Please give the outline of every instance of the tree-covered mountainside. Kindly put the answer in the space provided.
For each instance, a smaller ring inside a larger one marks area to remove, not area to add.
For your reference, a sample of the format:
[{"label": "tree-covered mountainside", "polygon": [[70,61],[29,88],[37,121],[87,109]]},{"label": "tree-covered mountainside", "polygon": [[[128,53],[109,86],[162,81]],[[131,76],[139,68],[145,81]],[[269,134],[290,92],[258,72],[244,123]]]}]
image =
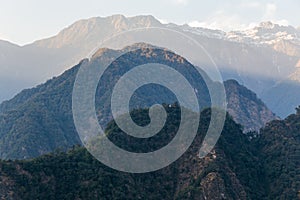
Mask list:
[{"label": "tree-covered mountainside", "polygon": [[300,199],[300,108],[298,106],[296,114],[292,114],[283,120],[275,120],[270,123],[264,128],[262,129],[262,133],[259,138],[256,139],[255,143],[261,162],[264,166],[267,185],[266,190],[268,195],[268,199],[296,199]]},{"label": "tree-covered mountainside", "polygon": [[[197,156],[202,141],[210,120],[210,110],[206,109],[201,114],[198,133],[192,145],[184,155],[171,165],[157,171],[143,174],[133,174],[116,171],[105,166],[90,155],[84,148],[76,146],[67,152],[59,151],[30,160],[14,161],[0,161],[0,198],[5,199],[181,199],[193,200],[218,199],[284,199],[291,200],[296,199],[299,194],[299,149],[299,131],[300,115],[293,115],[282,121],[275,121],[271,123],[263,130],[263,134],[250,140],[248,136],[242,133],[241,126],[235,123],[231,117],[227,116],[222,134],[217,144],[212,152],[202,159]],[[142,146],[139,141],[125,139],[118,140],[119,136],[124,137],[113,120],[108,126],[106,132],[112,140],[124,148],[136,151],[141,147],[144,151],[151,150],[152,147],[165,145],[165,140],[152,140],[144,141]],[[168,120],[160,134],[164,138],[172,137],[180,122],[180,108],[176,105],[165,107],[172,120]],[[141,125],[149,123],[148,109],[139,109],[131,112],[135,121]]]},{"label": "tree-covered mountainside", "polygon": [[[247,183],[249,174],[254,181],[259,178],[259,174],[251,168],[243,168],[236,167],[241,155],[245,160],[245,164],[260,169],[254,165],[255,158],[248,150],[248,141],[245,135],[241,133],[240,126],[234,123],[232,119],[227,118],[223,135],[213,153],[202,159],[197,156],[199,148],[210,119],[210,110],[205,110],[201,115],[200,128],[192,147],[178,160],[169,166],[158,171],[144,174],[132,174],[115,171],[105,166],[96,160],[83,147],[76,147],[66,153],[58,152],[43,156],[32,160],[16,161],[4,161],[0,163],[0,184],[1,192],[0,198],[11,199],[225,199],[246,199],[251,197],[251,187],[258,187]],[[151,147],[165,145],[165,140],[144,140],[142,146],[139,141],[117,140],[122,131],[116,127],[115,121],[108,125],[107,134],[121,146],[137,150],[142,147],[144,151],[150,151]],[[176,105],[165,107],[171,117],[159,135],[165,138],[174,135],[176,128],[180,123],[180,108]],[[141,109],[131,112],[136,122],[140,124],[147,123],[149,119],[147,110]]]},{"label": "tree-covered mountainside", "polygon": [[[107,49],[100,49],[91,60],[84,60],[80,63],[64,73],[60,76],[52,79],[32,89],[28,89],[23,91],[10,100],[2,103],[0,106],[0,158],[5,159],[20,159],[36,157],[45,153],[53,151],[58,148],[65,149],[77,144],[81,143],[75,129],[72,113],[72,92],[75,79],[78,70],[81,65],[94,66],[101,64],[104,60],[108,60],[114,55],[124,52],[124,49],[116,51]],[[105,127],[107,122],[111,121],[110,103],[110,99],[113,86],[125,72],[138,65],[149,63],[158,63],[167,65],[180,72],[191,84],[196,89],[199,102],[202,108],[210,106],[210,97],[206,85],[201,77],[197,75],[195,67],[182,57],[171,52],[165,49],[155,48],[152,46],[144,44],[137,44],[129,48],[136,49],[129,52],[119,58],[113,62],[100,80],[101,87],[98,87],[96,94],[96,105],[100,123]],[[228,102],[229,113],[248,130],[256,130],[275,117],[262,102],[258,100],[255,94],[245,88],[234,81],[229,81],[225,83]],[[157,85],[146,85],[136,91],[131,100],[132,108],[147,107],[156,103],[172,103],[176,101],[172,92],[165,88]],[[206,75],[203,71],[201,75]],[[251,113],[247,112],[251,109]]]}]

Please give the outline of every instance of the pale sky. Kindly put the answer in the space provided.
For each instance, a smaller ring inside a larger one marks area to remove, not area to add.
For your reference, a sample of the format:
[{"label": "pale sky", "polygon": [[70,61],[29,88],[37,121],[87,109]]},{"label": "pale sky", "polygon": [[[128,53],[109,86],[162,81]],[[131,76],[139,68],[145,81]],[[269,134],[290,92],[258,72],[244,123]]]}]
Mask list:
[{"label": "pale sky", "polygon": [[222,0],[159,0],[88,0],[81,1],[75,0],[0,0],[0,39],[5,40],[21,45],[27,44],[36,40],[52,36],[58,33],[59,31],[80,19],[101,16],[103,17],[115,14],[122,14],[126,16],[132,16],[144,14],[150,14],[164,22],[171,22],[179,24],[187,23],[193,26],[200,26],[228,31],[250,27],[262,21],[271,21],[285,25],[292,25],[296,27],[300,25],[300,0],[263,0],[259,1],[241,0],[230,0],[226,1]]}]

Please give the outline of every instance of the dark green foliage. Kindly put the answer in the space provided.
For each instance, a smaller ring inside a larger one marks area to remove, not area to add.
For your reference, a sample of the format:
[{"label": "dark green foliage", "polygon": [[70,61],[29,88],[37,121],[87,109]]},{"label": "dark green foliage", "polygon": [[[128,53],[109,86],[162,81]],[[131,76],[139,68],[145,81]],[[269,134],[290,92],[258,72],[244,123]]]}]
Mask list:
[{"label": "dark green foliage", "polygon": [[[149,138],[141,139],[143,138],[137,138],[128,135],[121,130],[114,121],[109,123],[107,128],[107,132],[108,137],[113,143],[121,148],[131,152],[140,152],[138,153],[144,152],[144,153],[157,150],[167,145],[173,139],[177,132],[180,124],[180,113],[181,111],[177,103],[172,105],[163,105],[167,113],[167,117],[166,121],[172,123],[166,123],[164,127],[162,128],[160,132]],[[150,109],[138,109],[131,112],[132,119],[140,126],[144,126],[150,123],[150,119],[148,114]]]},{"label": "dark green foliage", "polygon": [[[8,109],[8,110],[0,114],[0,157],[6,159],[13,159],[17,158],[21,159],[35,157],[45,153],[50,152],[57,148],[67,149],[75,144],[80,144],[80,140],[75,130],[71,110],[72,87],[78,66],[75,67],[67,71],[59,78],[54,78],[32,90],[31,92],[25,91],[12,100],[15,104],[15,108],[10,108],[12,104],[8,103],[1,104],[4,110]],[[18,96],[22,96],[21,100]]]},{"label": "dark green foliage", "polygon": [[[299,175],[299,143],[300,117],[299,113],[290,116],[282,121],[274,121],[261,131],[261,134],[250,140],[248,136],[242,133],[240,125],[236,124],[228,115],[221,136],[213,151],[203,159],[198,159],[197,154],[210,120],[210,109],[206,109],[201,114],[199,131],[192,145],[184,155],[174,163],[167,167],[158,171],[144,174],[130,174],[113,170],[105,166],[92,157],[84,148],[77,146],[67,152],[58,151],[32,160],[14,161],[0,161],[0,198],[14,195],[14,199],[186,199],[190,200],[197,199],[255,199],[259,200],[268,199],[284,199],[291,200],[298,199],[300,182]],[[149,141],[149,145],[138,146],[139,141],[116,139],[121,132],[113,120],[108,126],[106,133],[121,146],[128,149],[139,151],[142,146],[144,151],[148,151],[156,145],[160,146],[165,144],[163,140]],[[161,134],[172,136],[178,125],[180,110],[178,106],[174,105],[166,108],[170,117]],[[149,123],[148,110],[144,109],[132,110],[131,115],[136,123],[142,125]]]},{"label": "dark green foliage", "polygon": [[[10,163],[2,164],[2,174],[9,175],[15,182],[14,192],[24,199],[113,199],[171,199],[171,195],[174,189],[171,178],[172,168],[157,173],[140,175],[133,175],[112,170],[106,167],[93,158],[85,149],[77,147],[66,153],[59,153],[46,155],[40,158],[29,161],[17,161]],[[159,182],[165,184],[161,184],[158,189]]]},{"label": "dark green foliage", "polygon": [[300,189],[300,119],[299,106],[297,109],[297,113],[291,115],[284,120],[276,120],[270,123],[264,128],[262,129],[262,133],[259,138],[256,139],[257,149],[259,153],[260,159],[265,169],[265,175],[267,182],[267,199],[297,199],[297,195],[299,195]]},{"label": "dark green foliage", "polygon": [[[210,110],[208,109],[202,112],[201,117],[199,131],[192,145],[189,149],[179,160],[167,167],[158,171],[144,174],[133,174],[125,173],[113,170],[105,166],[92,157],[84,148],[78,146],[65,153],[58,151],[32,160],[16,161],[8,161],[0,163],[0,170],[3,180],[9,179],[12,180],[12,189],[7,189],[5,193],[13,192],[20,199],[196,199],[203,198],[207,190],[212,192],[220,187],[224,189],[224,195],[229,199],[245,199],[245,197],[255,197],[255,194],[244,194],[244,188],[248,188],[246,180],[249,173],[253,170],[243,166],[236,166],[241,156],[249,156],[248,159],[254,162],[254,156],[248,153],[247,147],[240,149],[241,146],[248,142],[247,137],[241,133],[240,126],[236,124],[228,117],[225,124],[225,128],[222,136],[215,149],[217,158],[215,159],[209,154],[204,160],[197,157],[198,151],[210,120]],[[178,126],[180,119],[180,110],[176,103],[172,107],[166,106],[169,117],[162,134],[172,136]],[[131,115],[138,124],[144,125],[149,122],[148,111],[146,108],[132,111]],[[134,146],[135,150],[139,151],[140,146],[136,144],[141,142],[132,140],[117,140],[120,146],[127,148]],[[112,121],[108,126],[106,133],[115,137],[121,132]],[[152,147],[156,145],[160,146],[165,144],[163,140],[150,140],[148,145],[143,145],[144,151],[149,151]],[[218,186],[215,185],[209,186],[210,182],[205,181],[202,185],[200,184],[203,179],[207,179],[212,173],[216,173]],[[5,181],[0,181],[0,188]],[[253,174],[253,182],[257,176]],[[220,194],[216,193],[214,195],[220,196]],[[237,183],[240,179],[242,183]],[[211,196],[212,199],[217,196]]]}]

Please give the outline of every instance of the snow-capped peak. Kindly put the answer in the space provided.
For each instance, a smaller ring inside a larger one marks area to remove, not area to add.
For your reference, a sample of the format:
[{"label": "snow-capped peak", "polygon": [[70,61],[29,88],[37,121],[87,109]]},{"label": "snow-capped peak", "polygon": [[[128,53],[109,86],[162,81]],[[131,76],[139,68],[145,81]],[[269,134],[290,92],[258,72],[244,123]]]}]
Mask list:
[{"label": "snow-capped peak", "polygon": [[265,22],[261,22],[258,27],[266,29],[273,29],[275,27],[275,23],[274,25],[271,21],[267,21]]},{"label": "snow-capped peak", "polygon": [[267,22],[262,22],[257,26],[251,29],[249,29],[238,31],[233,31],[229,32],[226,34],[226,38],[231,41],[241,42],[246,43],[258,45],[273,45],[277,43],[282,41],[286,42],[287,41],[292,43],[296,45],[300,45],[300,31],[295,28],[291,26],[286,26],[275,24],[269,21]]}]

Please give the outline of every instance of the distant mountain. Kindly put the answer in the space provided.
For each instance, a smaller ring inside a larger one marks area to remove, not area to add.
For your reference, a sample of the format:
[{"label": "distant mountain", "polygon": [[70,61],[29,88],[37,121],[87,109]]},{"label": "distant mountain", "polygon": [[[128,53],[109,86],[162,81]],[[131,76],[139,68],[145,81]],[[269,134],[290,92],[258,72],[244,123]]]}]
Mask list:
[{"label": "distant mountain", "polygon": [[[248,88],[255,92],[259,97],[263,99],[268,106],[273,104],[268,94],[276,92],[283,93],[286,91],[272,91],[273,86],[286,80],[296,80],[295,84],[299,84],[299,80],[296,66],[300,59],[299,52],[299,30],[289,26],[281,26],[268,22],[264,22],[255,28],[243,31],[226,32],[201,28],[194,28],[187,25],[166,24],[162,24],[152,16],[147,16],[125,17],[121,15],[116,15],[108,17],[97,17],[76,22],[63,30],[56,35],[50,38],[38,41],[22,47],[7,46],[6,52],[12,52],[0,59],[0,70],[5,72],[0,80],[0,84],[5,92],[1,92],[0,101],[9,98],[14,94],[27,87],[31,87],[61,73],[65,70],[77,63],[83,58],[87,57],[104,41],[113,35],[121,32],[138,28],[153,27],[166,28],[174,30],[185,34],[199,42],[207,51],[211,56],[219,67],[224,80],[231,79],[237,80]],[[293,111],[294,107],[293,99],[286,95],[285,108],[285,112],[272,106],[274,112],[282,117],[286,116]],[[120,48],[140,41],[134,37],[125,37],[122,43],[116,44],[115,48]],[[147,35],[148,38],[161,38],[161,41],[169,41],[170,35],[155,33]],[[195,65],[202,66],[207,64],[200,55],[197,60],[189,60]],[[194,51],[184,46],[182,48],[187,55],[195,53]],[[172,50],[175,44],[174,42],[169,42],[165,47]],[[300,103],[300,99],[296,98],[297,102]],[[15,47],[18,51],[12,51]],[[297,92],[298,88],[293,91]]]},{"label": "distant mountain", "polygon": [[[121,15],[113,15],[105,18],[99,17],[89,18],[91,19],[80,20],[74,23],[68,27],[59,32],[57,35],[50,38],[37,41],[32,44],[40,47],[47,48],[64,48],[68,46],[73,48],[77,47],[83,50],[92,50],[90,48],[95,48],[97,44],[98,44],[107,38],[112,36],[114,34],[118,33],[132,29],[144,27],[159,27],[163,25],[151,15],[140,16],[130,17],[126,18],[125,16]],[[89,47],[89,49],[83,49]],[[85,43],[81,42],[85,41]]]},{"label": "distant mountain", "polygon": [[245,87],[241,85],[235,80],[229,80],[224,82],[224,86],[225,86],[228,104],[228,111],[235,121],[240,124],[244,125],[244,132],[253,131],[257,131],[264,126],[269,122],[274,119],[276,119],[276,117],[256,95],[255,93]]},{"label": "distant mountain", "polygon": [[[212,152],[202,159],[197,156],[210,116],[210,110],[206,109],[201,114],[200,126],[199,131],[192,145],[186,153],[174,163],[169,166],[154,172],[143,174],[133,174],[116,171],[105,166],[92,157],[84,148],[76,147],[66,153],[58,152],[43,156],[32,160],[16,161],[0,161],[0,199],[7,199],[140,199],[175,199],[198,200],[213,199],[217,200],[226,199],[259,199],[263,200],[272,199],[297,199],[299,195],[299,150],[299,130],[300,114],[293,115],[282,121],[274,121],[263,129],[263,133],[250,140],[241,130],[239,125],[234,122],[231,117],[227,116],[223,131],[217,144]],[[167,112],[174,116],[174,120],[166,122],[166,126],[162,133],[167,136],[173,135],[174,127],[179,127],[179,106],[166,107]],[[164,144],[164,140],[147,141],[147,145],[141,146],[139,141],[129,143],[125,140],[119,140],[119,145],[126,147],[135,146],[147,148]],[[147,109],[132,110],[132,116],[140,123],[148,120]],[[116,124],[112,121],[106,131],[116,137],[122,133],[121,129],[116,128]]]},{"label": "distant mountain", "polygon": [[[300,102],[300,98],[297,94],[300,88],[299,76],[300,48],[300,34],[299,30],[291,26],[282,26],[269,22],[263,22],[251,29],[240,31],[225,32],[219,31],[213,31],[202,28],[192,28],[186,25],[180,27],[186,33],[194,33],[189,36],[196,38],[207,50],[211,55],[220,69],[224,79],[233,79],[237,80],[244,85],[255,92],[277,115],[283,118],[289,115]],[[279,105],[274,106],[274,98],[277,94],[279,98],[284,97],[285,100]],[[289,88],[288,93],[280,88]],[[169,27],[176,27],[176,24]]]},{"label": "distant mountain", "polygon": [[[84,60],[58,77],[54,78],[35,88],[22,91],[11,100],[0,104],[0,157],[3,159],[26,158],[35,157],[59,148],[65,149],[71,147],[72,145],[81,143],[75,130],[72,113],[72,94],[73,86],[78,69],[83,63],[89,67],[100,65],[103,59],[109,59],[111,55],[120,53],[124,50],[118,50],[100,49],[91,60]],[[101,125],[105,127],[108,122],[112,119],[110,109],[111,90],[120,77],[134,66],[141,64],[152,62],[165,64],[175,69],[185,76],[197,91],[197,97],[202,108],[210,107],[210,97],[208,93],[207,87],[202,78],[198,76],[193,65],[180,56],[165,49],[158,49],[145,44],[136,44],[137,49],[120,57],[109,69],[104,79],[100,80],[101,88],[99,86],[96,94],[97,98],[96,107]],[[229,81],[225,83],[228,100],[229,113],[240,123],[245,127],[245,131],[252,130],[257,130],[263,126],[268,121],[275,119],[275,117],[260,100],[258,100],[255,94],[234,81]],[[166,88],[150,85],[136,92],[132,99],[132,108],[148,107],[156,103],[173,103],[177,100]],[[133,46],[126,48],[135,48]],[[210,84],[219,84],[211,82]]]},{"label": "distant mountain", "polygon": [[[12,63],[14,56],[19,55],[19,54],[21,47],[20,47],[9,42],[0,40],[0,61],[1,65],[0,70],[1,68],[0,79],[0,92],[1,90],[0,98],[0,102],[2,102],[6,97],[6,99],[10,97],[11,97],[12,93],[17,93],[16,88],[20,88],[24,87],[20,84],[22,78],[16,74],[21,72],[17,72],[16,70],[20,70]],[[12,88],[14,89],[9,89]]]},{"label": "distant mountain", "polygon": [[300,57],[300,31],[292,26],[283,26],[269,22],[263,22],[254,28],[242,31],[233,31],[226,34],[226,38],[230,40],[245,43],[249,43],[257,45],[261,45],[270,46],[276,51],[284,53],[288,55]]},{"label": "distant mountain", "polygon": [[281,116],[285,116],[290,112],[290,108],[288,110],[286,105],[294,106],[292,107],[297,107],[299,104],[300,93],[299,90],[299,85],[297,82],[290,80],[279,81],[276,85],[265,91],[265,92],[261,97],[264,101],[269,102],[268,107],[272,110],[276,110],[278,115]]},{"label": "distant mountain", "polygon": [[1,56],[0,59],[0,70],[1,72],[0,87],[4,86],[2,91],[6,91],[0,93],[0,101],[7,100],[23,89],[31,87],[43,82],[52,77],[60,74],[64,71],[88,56],[101,42],[115,34],[129,29],[153,26],[157,26],[161,23],[151,16],[141,16],[128,18],[128,19],[121,15],[115,15],[113,16],[104,18],[100,17],[97,17],[86,20],[81,20],[64,29],[57,35],[48,39],[41,40],[21,47],[16,45],[5,45],[9,42],[4,41],[0,42],[0,51],[8,53]]}]

